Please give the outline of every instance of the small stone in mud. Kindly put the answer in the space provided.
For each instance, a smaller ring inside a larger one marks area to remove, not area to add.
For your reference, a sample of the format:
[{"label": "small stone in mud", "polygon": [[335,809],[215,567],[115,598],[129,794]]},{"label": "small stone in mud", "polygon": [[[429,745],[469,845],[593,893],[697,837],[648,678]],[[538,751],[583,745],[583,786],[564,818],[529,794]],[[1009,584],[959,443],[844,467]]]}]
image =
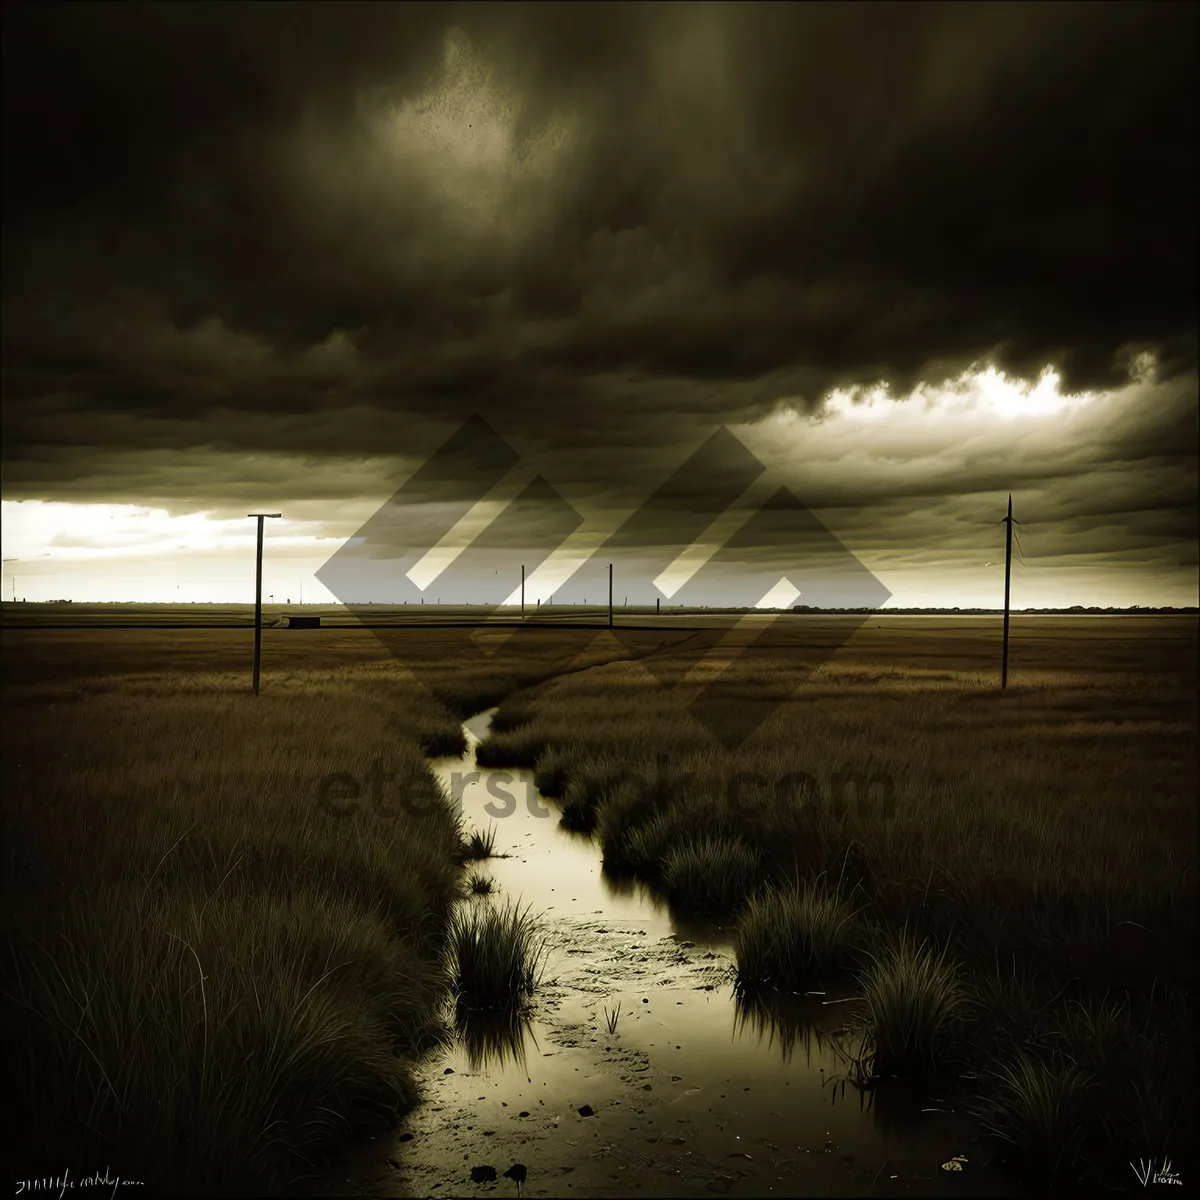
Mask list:
[{"label": "small stone in mud", "polygon": [[643,998],[642,1003],[644,1004],[648,1004],[649,1002],[648,998]]},{"label": "small stone in mud", "polygon": [[448,1067],[444,1069],[444,1075],[454,1074],[454,1069]]},{"label": "small stone in mud", "polygon": [[580,1116],[585,1118],[594,1115],[594,1111],[591,1106],[585,1104],[577,1110]]},{"label": "small stone in mud", "polygon": [[643,1085],[643,1090],[652,1091],[652,1085],[650,1084]]},{"label": "small stone in mud", "polygon": [[524,1118],[530,1116],[529,1111],[523,1110],[519,1113],[519,1117]]},{"label": "small stone in mud", "polygon": [[672,1139],[670,1144],[676,1146],[685,1144],[685,1139],[681,1137],[677,1137]]},{"label": "small stone in mud", "polygon": [[495,1181],[497,1178],[497,1173],[494,1167],[487,1165],[482,1165],[471,1168],[471,1177],[474,1182],[478,1183]]}]

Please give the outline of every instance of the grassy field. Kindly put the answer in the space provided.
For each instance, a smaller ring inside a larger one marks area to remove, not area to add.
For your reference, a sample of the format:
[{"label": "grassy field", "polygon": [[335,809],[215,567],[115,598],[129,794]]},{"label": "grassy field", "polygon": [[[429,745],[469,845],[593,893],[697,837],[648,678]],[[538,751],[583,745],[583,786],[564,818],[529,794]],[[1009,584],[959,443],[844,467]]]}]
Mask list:
[{"label": "grassy field", "polygon": [[[642,877],[685,913],[724,911],[736,924],[745,986],[811,987],[847,959],[853,969],[868,1052],[859,1069],[865,1079],[936,1070],[939,1061],[973,1069],[987,1081],[975,1103],[1024,1169],[1107,1182],[1128,1172],[1127,1160],[1167,1154],[1180,1163],[1195,1104],[1189,1009],[1194,980],[1197,819],[1195,631],[1189,618],[1043,619],[1016,619],[1011,687],[1002,693],[993,666],[998,621],[875,620],[817,670],[800,674],[784,655],[733,668],[708,692],[701,723],[669,688],[696,666],[685,646],[649,674],[641,664],[616,663],[526,690],[502,704],[479,758],[492,765],[533,765],[543,788],[562,796],[564,822],[601,840],[607,870]],[[776,704],[760,728],[733,751],[720,745],[713,726],[766,699]]]},{"label": "grassy field", "polygon": [[518,687],[573,665],[574,646],[552,638],[539,658],[467,655],[458,641],[421,630],[421,652],[445,665],[433,696],[368,632],[346,630],[305,639],[272,630],[264,640],[262,696],[249,691],[248,636],[236,631],[42,630],[7,631],[4,638],[4,958],[0,970],[4,1057],[12,1069],[3,1119],[22,1147],[23,1178],[52,1175],[68,1163],[107,1162],[156,1191],[205,1194],[285,1187],[297,1174],[320,1169],[322,1152],[372,1124],[388,1123],[417,1099],[408,1062],[444,1030],[443,1002],[470,979],[461,935],[455,964],[446,941],[451,903],[470,886],[461,865],[473,850],[429,771],[425,755],[462,752],[461,718]]},{"label": "grassy field", "polygon": [[[780,645],[721,680],[699,722],[670,689],[696,666],[697,652],[671,621],[623,646],[553,630],[479,654],[456,633],[428,629],[265,631],[262,696],[250,694],[246,630],[7,629],[3,637],[5,956],[0,968],[5,1059],[16,1066],[2,1117],[21,1140],[30,1178],[78,1161],[111,1162],[158,1190],[177,1193],[281,1189],[355,1131],[391,1121],[417,1098],[408,1063],[447,1030],[445,1003],[457,992],[455,1023],[502,1041],[521,1014],[489,1011],[500,998],[535,986],[541,944],[527,912],[496,921],[453,905],[478,879],[462,863],[478,853],[437,791],[424,756],[462,751],[461,717],[503,701],[480,761],[535,766],[543,789],[562,797],[565,821],[599,838],[608,869],[642,877],[684,911],[723,913],[735,920],[746,1003],[846,970],[862,999],[863,1079],[966,1065],[980,1074],[980,1118],[1038,1171],[1106,1179],[1112,1161],[1167,1154],[1179,1165],[1192,1104],[1190,1001],[1196,872],[1195,633],[1186,619],[1016,619],[1011,689],[996,688],[997,620],[871,619],[841,651],[835,618],[796,626],[828,661],[815,672]],[[767,704],[764,724],[732,752],[713,736],[712,717]],[[341,776],[335,802],[321,788]]]}]

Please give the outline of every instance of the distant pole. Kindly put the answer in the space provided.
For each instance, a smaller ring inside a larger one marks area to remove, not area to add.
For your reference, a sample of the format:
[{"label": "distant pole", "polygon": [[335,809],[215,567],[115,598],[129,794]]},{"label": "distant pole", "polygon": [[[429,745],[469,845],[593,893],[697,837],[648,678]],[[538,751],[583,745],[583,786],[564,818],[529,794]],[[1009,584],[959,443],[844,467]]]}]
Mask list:
[{"label": "distant pole", "polygon": [[260,688],[261,630],[261,597],[263,542],[264,538],[264,518],[281,518],[281,513],[268,514],[259,513],[247,515],[257,519],[256,591],[255,612],[255,636],[253,678],[253,693],[258,697]]},{"label": "distant pole", "polygon": [[1008,500],[1008,508],[1005,520],[1006,526],[1006,547],[1003,640],[1002,675],[1002,689],[1007,688],[1010,608],[1011,555],[1013,532],[1012,498],[1010,493]]},{"label": "distant pole", "polygon": [[656,615],[660,614],[660,598],[656,598]]},{"label": "distant pole", "polygon": [[521,567],[521,617],[523,620],[525,613],[525,568],[523,564]]},{"label": "distant pole", "polygon": [[613,567],[610,562],[608,570],[609,580],[608,624],[610,628],[613,626]]}]

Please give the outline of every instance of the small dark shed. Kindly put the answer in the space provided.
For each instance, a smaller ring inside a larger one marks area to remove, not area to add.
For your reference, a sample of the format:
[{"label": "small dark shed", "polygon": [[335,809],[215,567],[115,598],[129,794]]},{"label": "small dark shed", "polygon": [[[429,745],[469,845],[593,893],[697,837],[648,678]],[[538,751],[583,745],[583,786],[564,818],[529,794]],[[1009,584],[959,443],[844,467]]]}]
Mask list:
[{"label": "small dark shed", "polygon": [[321,624],[321,620],[320,616],[312,615],[289,615],[287,618],[287,628],[319,628]]}]

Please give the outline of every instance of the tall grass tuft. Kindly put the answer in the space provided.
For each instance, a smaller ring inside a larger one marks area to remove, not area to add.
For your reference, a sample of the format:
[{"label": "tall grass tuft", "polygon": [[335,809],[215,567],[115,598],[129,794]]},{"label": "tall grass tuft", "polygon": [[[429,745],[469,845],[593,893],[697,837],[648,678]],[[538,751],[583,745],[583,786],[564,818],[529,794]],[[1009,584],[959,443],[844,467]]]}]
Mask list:
[{"label": "tall grass tuft", "polygon": [[844,899],[815,883],[803,885],[798,882],[784,888],[761,892],[751,897],[740,915],[735,946],[741,984],[769,983],[781,988],[798,989],[817,981],[821,974],[844,964],[851,948],[849,940],[854,914]]},{"label": "tall grass tuft", "polygon": [[366,1122],[391,1121],[416,1102],[417,1090],[405,1060],[397,1055],[432,1035],[429,1027],[440,990],[440,975],[378,916],[333,896],[206,895],[189,887],[156,905],[135,909],[123,893],[106,888],[71,910],[59,942],[27,949],[6,990],[7,1019],[21,1020],[20,1067],[33,1084],[24,1099],[38,1121],[54,1121],[55,1135],[39,1126],[26,1143],[33,1161],[46,1162],[55,1137],[72,1141],[91,1157],[114,1144],[168,1195],[197,1187],[266,1189],[282,1183],[290,1161],[350,1134]]},{"label": "tall grass tuft", "polygon": [[447,967],[462,1003],[474,1008],[498,1009],[525,1002],[537,988],[544,965],[547,946],[540,924],[527,906],[523,909],[512,900],[503,906],[459,907],[452,914],[448,929]]},{"label": "tall grass tuft", "polygon": [[562,796],[567,784],[568,769],[576,753],[573,748],[548,747],[538,755],[534,769],[534,781],[536,790],[543,796],[556,799]]},{"label": "tall grass tuft", "polygon": [[870,965],[860,974],[866,1035],[864,1047],[875,1075],[918,1075],[936,1067],[953,1047],[968,1006],[968,994],[955,965],[944,954],[934,954],[924,943],[915,944],[904,930],[893,945],[877,957],[871,955]]},{"label": "tall grass tuft", "polygon": [[671,903],[681,911],[698,915],[723,915],[733,912],[746,901],[758,880],[759,866],[757,853],[745,843],[734,838],[706,837],[700,840],[668,851],[663,864],[663,883]]},{"label": "tall grass tuft", "polygon": [[664,861],[671,850],[685,843],[696,829],[696,818],[684,808],[671,808],[654,814],[647,821],[633,829],[625,840],[625,860],[629,868],[654,881],[660,877]]},{"label": "tall grass tuft", "polygon": [[1083,1145],[1096,1116],[1087,1103],[1090,1080],[1076,1065],[1059,1057],[1055,1059],[1017,1048],[1010,1063],[988,1072],[992,1085],[986,1098],[976,1102],[972,1107],[984,1130],[1013,1147],[1024,1165],[1051,1179],[1078,1166]]},{"label": "tall grass tuft", "polygon": [[485,830],[474,830],[467,837],[463,845],[462,857],[467,861],[483,860],[495,856],[496,835],[494,826],[490,826]]},{"label": "tall grass tuft", "polygon": [[495,882],[493,878],[486,875],[482,875],[475,871],[470,871],[464,879],[464,886],[470,895],[491,895],[495,889]]}]

